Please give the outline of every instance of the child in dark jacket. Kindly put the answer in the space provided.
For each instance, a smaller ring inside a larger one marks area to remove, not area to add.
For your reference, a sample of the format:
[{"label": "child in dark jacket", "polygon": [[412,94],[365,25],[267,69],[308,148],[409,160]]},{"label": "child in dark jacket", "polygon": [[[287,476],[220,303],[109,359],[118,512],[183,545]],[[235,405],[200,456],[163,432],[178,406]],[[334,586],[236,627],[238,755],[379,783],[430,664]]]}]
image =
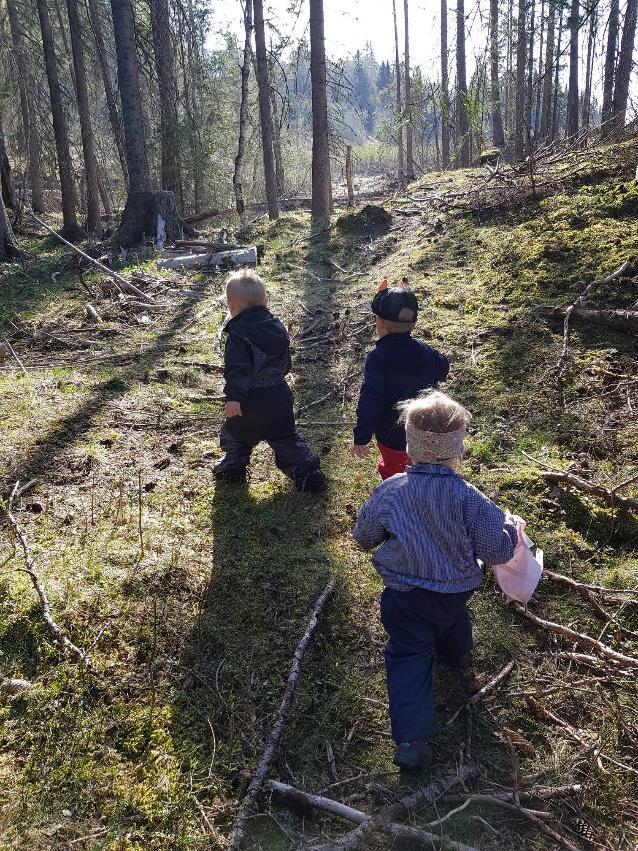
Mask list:
[{"label": "child in dark jacket", "polygon": [[403,405],[408,453],[412,464],[406,472],[381,483],[360,511],[354,531],[355,540],[366,550],[377,548],[372,560],[385,585],[381,600],[381,619],[388,635],[385,656],[392,736],[396,744],[394,763],[405,768],[427,767],[431,759],[430,739],[437,731],[432,676],[435,649],[451,667],[462,667],[467,660],[472,646],[472,631],[466,604],[483,579],[478,558],[491,565],[511,560],[519,536],[513,520],[459,474],[466,424],[471,418],[468,411],[444,393],[433,391]]},{"label": "child in dark jacket", "polygon": [[418,302],[413,293],[402,287],[380,289],[370,306],[375,315],[378,340],[375,347],[367,357],[364,370],[364,378],[357,409],[357,423],[354,430],[353,458],[364,458],[369,452],[368,445],[374,434],[381,455],[378,471],[384,480],[395,474],[404,472],[407,462],[405,431],[399,419],[398,403],[417,396],[423,390],[434,386],[449,375],[449,363],[447,358],[435,349],[411,336],[417,320]]},{"label": "child in dark jacket", "polygon": [[267,442],[274,451],[276,464],[295,484],[297,490],[317,493],[325,489],[325,479],[320,469],[319,456],[311,452],[307,443],[296,431],[293,408],[293,396],[285,378],[291,368],[290,343],[285,326],[266,308],[267,298],[263,280],[251,269],[231,275],[227,282],[226,295],[230,318],[223,329],[227,337],[224,356],[225,398],[225,421],[220,434],[220,445],[226,454],[214,467],[216,478],[234,481],[244,481],[252,450],[262,440]]}]

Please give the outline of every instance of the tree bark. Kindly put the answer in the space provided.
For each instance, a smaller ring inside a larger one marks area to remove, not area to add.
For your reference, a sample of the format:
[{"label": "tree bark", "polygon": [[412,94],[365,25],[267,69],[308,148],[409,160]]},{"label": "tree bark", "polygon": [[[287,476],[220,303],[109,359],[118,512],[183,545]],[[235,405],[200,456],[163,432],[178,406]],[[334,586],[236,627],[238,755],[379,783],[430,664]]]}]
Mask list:
[{"label": "tree bark", "polygon": [[518,5],[517,30],[516,69],[515,127],[515,143],[514,147],[516,159],[522,160],[524,153],[525,125],[525,84],[526,62],[526,51],[527,45],[525,24],[526,12],[526,0],[519,0]]},{"label": "tree bark", "polygon": [[413,107],[411,97],[410,60],[409,37],[409,0],[404,0],[404,63],[405,85],[405,112],[407,121],[406,126],[406,177],[408,181],[413,181],[415,178],[413,152]]},{"label": "tree bark", "polygon": [[[3,197],[0,197],[0,261],[14,259],[20,256],[21,253],[5,208]],[[0,113],[0,160],[9,162],[6,152],[4,138],[2,116]]]},{"label": "tree bark", "polygon": [[161,171],[161,189],[175,193],[179,208],[183,207],[179,152],[177,101],[177,90],[173,52],[171,40],[170,18],[168,0],[150,0],[151,24],[160,103]]},{"label": "tree bark", "polygon": [[14,186],[11,167],[4,141],[3,133],[0,137],[0,173],[1,199],[5,206],[12,210],[14,213],[18,213],[19,207]]},{"label": "tree bark", "polygon": [[29,60],[18,18],[14,0],[7,0],[7,6],[14,56],[18,72],[18,82],[23,130],[27,150],[29,183],[31,192],[31,206],[35,212],[42,212],[44,208],[40,162],[41,154],[40,138],[37,127],[37,119],[32,92],[29,70]]},{"label": "tree bark", "polygon": [[466,76],[466,48],[464,0],[457,0],[456,18],[457,30],[456,63],[457,67],[458,135],[458,146],[459,150],[458,161],[460,167],[470,167],[470,127],[468,111],[468,94]]},{"label": "tree bark", "polygon": [[549,0],[549,5],[547,29],[547,36],[545,60],[545,67],[543,81],[542,106],[541,114],[540,133],[542,141],[547,141],[551,129],[552,107],[552,94],[555,27],[556,0]]},{"label": "tree bark", "polygon": [[580,15],[579,0],[571,0],[569,24],[570,34],[569,83],[567,100],[566,135],[568,139],[575,136],[578,132],[579,126],[579,43]]},{"label": "tree bark", "polygon": [[591,107],[594,47],[597,25],[597,6],[593,3],[590,12],[590,23],[587,46],[586,72],[585,89],[583,97],[582,110],[582,126],[588,128],[590,123]]},{"label": "tree bark", "polygon": [[611,121],[613,109],[613,99],[616,64],[616,55],[619,27],[619,0],[611,0],[608,22],[608,34],[606,48],[604,68],[603,97],[601,123],[601,129],[603,138],[609,135],[611,128]]},{"label": "tree bark", "polygon": [[332,206],[331,177],[326,81],[326,67],[323,0],[310,0],[310,20],[311,74],[313,130],[312,165],[312,194],[311,213],[313,220],[330,216]]},{"label": "tree bark", "polygon": [[[278,197],[283,197],[285,190],[285,172],[281,144],[281,126],[283,119],[283,106],[280,118],[277,102],[277,93],[273,81],[275,77],[274,70],[271,66],[269,77],[270,81],[269,91],[271,102],[273,125],[273,150],[275,166],[275,172]],[[272,55],[273,51],[272,42],[271,43],[270,50]]]},{"label": "tree bark", "polygon": [[263,0],[254,0],[254,17],[256,52],[256,68],[259,96],[259,104],[266,196],[269,218],[273,220],[278,218],[279,214],[277,195],[277,187],[274,160],[273,145],[273,129],[270,99],[270,89],[268,75],[268,67],[263,6]]},{"label": "tree bark", "polygon": [[395,48],[395,67],[396,89],[396,113],[397,135],[398,152],[397,156],[398,170],[398,179],[400,184],[403,185],[405,175],[404,166],[403,135],[403,116],[401,82],[401,67],[399,49],[397,20],[396,9],[396,0],[393,0],[393,16]]},{"label": "tree bark", "polygon": [[245,207],[242,184],[242,175],[246,144],[246,131],[248,119],[248,98],[250,67],[252,55],[251,45],[253,25],[252,0],[245,0],[244,17],[245,38],[241,74],[241,95],[239,117],[239,130],[238,147],[234,165],[233,182],[237,213],[243,219]]},{"label": "tree bark", "polygon": [[349,209],[354,206],[353,168],[352,165],[352,146],[347,144],[346,148],[345,171],[347,189],[348,205]]},{"label": "tree bark", "polygon": [[105,93],[110,124],[125,184],[128,188],[128,172],[126,160],[122,122],[117,101],[117,97],[106,58],[106,49],[100,16],[100,10],[97,0],[87,0],[91,28],[95,44],[97,57]]},{"label": "tree bark", "polygon": [[490,74],[491,82],[490,87],[491,105],[492,140],[494,146],[502,149],[505,145],[503,122],[501,110],[500,91],[498,34],[498,0],[490,0]]},{"label": "tree bark", "polygon": [[527,80],[526,103],[526,131],[531,131],[532,123],[533,74],[534,65],[533,60],[535,33],[535,0],[529,0],[529,37],[527,59]]},{"label": "tree bark", "polygon": [[58,75],[56,55],[47,4],[47,0],[37,0],[38,9],[48,85],[49,89],[62,201],[63,226],[62,233],[66,238],[73,239],[80,237],[80,230],[76,216],[76,197],[67,124]]},{"label": "tree bark", "polygon": [[448,24],[447,5],[447,0],[441,0],[440,6],[441,14],[441,127],[441,165],[444,170],[449,166],[450,158],[449,97],[448,47],[447,28]]},{"label": "tree bark", "polygon": [[539,51],[538,68],[538,75],[536,89],[536,99],[533,124],[534,128],[534,140],[538,140],[541,117],[541,98],[544,76],[543,57],[545,26],[545,0],[541,0],[540,19]]},{"label": "tree bark", "polygon": [[620,46],[619,56],[615,79],[613,102],[612,129],[622,129],[625,124],[630,80],[632,69],[632,59],[634,50],[638,12],[638,0],[627,0],[627,4]]},{"label": "tree bark", "polygon": [[559,134],[559,96],[560,92],[559,87],[560,62],[561,56],[563,28],[563,15],[564,7],[562,1],[559,4],[559,16],[558,37],[556,49],[556,59],[554,73],[554,90],[553,97],[552,118],[551,139],[556,139]]},{"label": "tree bark", "polygon": [[[118,80],[122,109],[127,167],[129,178],[129,193],[149,192],[150,187],[150,179],[145,140],[140,90],[138,61],[136,47],[133,12],[130,0],[111,0],[118,71]],[[46,0],[37,0],[40,4]]]},{"label": "tree bark", "polygon": [[94,148],[94,141],[90,113],[89,98],[84,60],[84,49],[77,0],[66,0],[73,58],[76,94],[80,121],[82,145],[85,168],[87,200],[87,234],[95,234],[100,224],[100,210],[97,165]]}]

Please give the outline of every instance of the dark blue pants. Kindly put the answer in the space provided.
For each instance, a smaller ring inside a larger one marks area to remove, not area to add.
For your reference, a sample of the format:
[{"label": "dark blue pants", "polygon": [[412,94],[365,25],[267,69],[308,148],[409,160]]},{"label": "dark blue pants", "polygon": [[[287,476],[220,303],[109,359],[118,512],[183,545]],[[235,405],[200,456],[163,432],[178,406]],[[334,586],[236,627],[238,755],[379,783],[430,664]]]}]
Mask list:
[{"label": "dark blue pants", "polygon": [[381,595],[381,620],[389,637],[385,652],[389,706],[393,739],[398,743],[424,739],[437,735],[437,728],[433,689],[433,657],[435,650],[452,666],[459,664],[472,647],[472,629],[466,604],[473,592],[445,594],[418,588],[403,592],[386,588]]}]

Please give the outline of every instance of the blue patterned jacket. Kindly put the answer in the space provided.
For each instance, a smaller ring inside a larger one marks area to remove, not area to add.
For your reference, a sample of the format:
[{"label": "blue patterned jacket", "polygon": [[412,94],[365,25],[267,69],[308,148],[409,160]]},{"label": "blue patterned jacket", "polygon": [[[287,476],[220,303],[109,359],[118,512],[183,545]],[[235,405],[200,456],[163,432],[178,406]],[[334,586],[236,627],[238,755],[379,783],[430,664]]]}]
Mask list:
[{"label": "blue patterned jacket", "polygon": [[482,573],[477,558],[488,564],[500,564],[508,561],[513,555],[517,540],[517,527],[506,521],[503,511],[477,489],[444,464],[418,464],[407,468],[406,473],[393,476],[377,487],[368,501],[362,506],[354,531],[354,537],[361,547],[368,550],[378,547],[372,560],[387,587],[402,591],[418,587],[442,593],[458,593],[476,589],[482,581]]}]

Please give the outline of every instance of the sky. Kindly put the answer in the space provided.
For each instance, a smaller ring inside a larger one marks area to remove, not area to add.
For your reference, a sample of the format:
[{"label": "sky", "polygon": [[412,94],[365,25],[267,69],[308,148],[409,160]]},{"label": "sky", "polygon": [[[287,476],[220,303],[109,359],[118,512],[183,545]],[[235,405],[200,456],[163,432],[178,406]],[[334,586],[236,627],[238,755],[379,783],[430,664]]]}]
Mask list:
[{"label": "sky", "polygon": [[[343,57],[351,55],[368,41],[372,44],[378,60],[394,60],[394,37],[391,0],[324,0],[326,47],[329,57]],[[426,73],[436,73],[440,59],[439,9],[441,0],[410,0],[410,42],[411,62],[422,67]],[[280,26],[287,33],[299,38],[308,30],[308,0],[264,0],[266,21]],[[239,0],[216,0],[212,5],[213,30],[210,41],[211,46],[221,43],[220,33],[229,28],[243,37],[242,16]],[[403,1],[396,0],[401,56],[403,52]],[[454,45],[454,7],[451,2],[448,22],[450,47]],[[471,74],[473,46],[472,42],[468,46],[468,71]],[[302,12],[297,19],[288,10],[292,4]],[[471,24],[478,22],[475,15],[470,14],[470,28],[476,30]],[[484,45],[477,44],[475,49],[481,50]],[[467,6],[470,10],[473,4],[467,2]]]}]

